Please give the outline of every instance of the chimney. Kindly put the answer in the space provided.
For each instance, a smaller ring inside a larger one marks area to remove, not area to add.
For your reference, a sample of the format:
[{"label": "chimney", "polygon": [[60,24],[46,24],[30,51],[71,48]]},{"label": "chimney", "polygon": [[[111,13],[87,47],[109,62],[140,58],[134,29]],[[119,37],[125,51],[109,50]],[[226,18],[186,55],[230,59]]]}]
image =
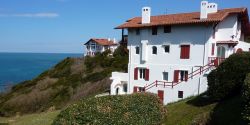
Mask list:
[{"label": "chimney", "polygon": [[202,20],[203,19],[207,19],[208,11],[207,13],[208,1],[203,1],[201,2],[200,15],[200,19]]},{"label": "chimney", "polygon": [[150,7],[143,7],[142,10],[142,21],[141,19],[142,24],[146,24],[150,23],[151,9]]},{"label": "chimney", "polygon": [[108,41],[111,41],[110,37],[109,39],[108,37]]},{"label": "chimney", "polygon": [[113,39],[113,43],[116,43],[116,39],[114,37]]},{"label": "chimney", "polygon": [[200,18],[201,19],[207,19],[208,18],[208,14],[212,13],[216,13],[218,10],[218,5],[215,3],[208,3],[208,1],[202,1],[201,3]]}]

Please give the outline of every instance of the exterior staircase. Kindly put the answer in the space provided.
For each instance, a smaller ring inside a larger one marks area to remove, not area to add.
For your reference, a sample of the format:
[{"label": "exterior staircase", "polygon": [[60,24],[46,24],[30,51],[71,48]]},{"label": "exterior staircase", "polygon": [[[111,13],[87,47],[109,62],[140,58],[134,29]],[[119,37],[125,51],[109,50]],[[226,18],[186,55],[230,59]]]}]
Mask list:
[{"label": "exterior staircase", "polygon": [[225,58],[213,57],[209,57],[208,60],[208,64],[199,68],[188,74],[184,81],[180,79],[177,80],[179,81],[166,82],[168,81],[161,81],[157,80],[150,84],[145,86],[144,89],[144,91],[146,91],[154,87],[156,87],[161,86],[165,88],[166,87],[172,87],[172,88],[177,85],[185,81],[189,81],[188,80],[193,78],[193,77],[202,75],[207,72],[213,70],[211,69],[215,69],[219,64],[225,60]]}]

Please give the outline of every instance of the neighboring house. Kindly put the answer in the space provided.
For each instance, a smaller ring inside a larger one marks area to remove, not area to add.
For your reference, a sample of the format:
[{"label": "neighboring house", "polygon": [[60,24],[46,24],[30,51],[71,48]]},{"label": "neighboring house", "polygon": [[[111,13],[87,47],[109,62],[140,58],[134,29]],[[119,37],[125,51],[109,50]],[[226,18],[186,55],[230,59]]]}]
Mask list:
[{"label": "neighboring house", "polygon": [[84,44],[86,47],[86,55],[89,56],[95,56],[96,53],[101,53],[107,50],[110,50],[112,54],[115,50],[119,45],[120,44],[116,43],[115,38],[114,40],[106,39],[101,39],[91,38],[89,41]]},{"label": "neighboring house", "polygon": [[207,76],[209,72],[221,63],[224,59],[229,57],[233,53],[250,50],[250,44],[244,41],[250,35],[249,22],[247,8],[233,8],[217,10],[217,3],[209,3],[206,1],[202,1],[200,12],[185,13],[164,15],[155,16],[151,16],[151,7],[146,7],[142,8],[142,17],[136,17],[129,20],[115,29],[128,30],[128,42],[129,56],[128,73],[113,72],[111,78],[113,81],[111,85],[111,95],[122,94],[129,94],[139,92],[149,92],[156,93],[165,104],[202,93],[207,90]]}]

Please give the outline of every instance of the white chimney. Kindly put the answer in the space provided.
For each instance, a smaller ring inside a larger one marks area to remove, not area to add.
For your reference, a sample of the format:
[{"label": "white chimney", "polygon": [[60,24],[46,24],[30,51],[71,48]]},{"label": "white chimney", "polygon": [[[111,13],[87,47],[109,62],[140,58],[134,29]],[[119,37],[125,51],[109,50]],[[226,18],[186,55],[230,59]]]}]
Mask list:
[{"label": "white chimney", "polygon": [[116,43],[116,39],[114,38],[113,37],[113,42]]},{"label": "white chimney", "polygon": [[201,3],[200,18],[201,19],[207,19],[208,18],[208,14],[212,13],[216,13],[218,10],[218,5],[215,3],[208,3],[208,1],[202,1]]},{"label": "white chimney", "polygon": [[202,1],[201,3],[201,7],[200,10],[201,8],[200,13],[200,19],[207,19],[208,12],[207,14],[208,1]]},{"label": "white chimney", "polygon": [[110,37],[109,39],[108,37],[108,41],[111,41]]},{"label": "white chimney", "polygon": [[150,23],[151,9],[150,7],[143,7],[142,10],[142,21],[141,19],[142,24],[145,24]]}]

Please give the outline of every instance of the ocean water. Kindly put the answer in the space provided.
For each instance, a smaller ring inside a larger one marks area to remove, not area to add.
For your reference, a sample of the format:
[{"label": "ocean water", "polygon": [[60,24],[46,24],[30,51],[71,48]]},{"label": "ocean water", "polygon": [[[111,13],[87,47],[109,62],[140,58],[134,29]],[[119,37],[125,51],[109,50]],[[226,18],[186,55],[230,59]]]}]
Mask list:
[{"label": "ocean water", "polygon": [[52,67],[62,60],[68,57],[80,57],[84,55],[82,54],[61,54],[41,53],[0,53],[0,91],[4,90],[9,86],[23,81],[32,79],[39,75],[39,74]]}]

